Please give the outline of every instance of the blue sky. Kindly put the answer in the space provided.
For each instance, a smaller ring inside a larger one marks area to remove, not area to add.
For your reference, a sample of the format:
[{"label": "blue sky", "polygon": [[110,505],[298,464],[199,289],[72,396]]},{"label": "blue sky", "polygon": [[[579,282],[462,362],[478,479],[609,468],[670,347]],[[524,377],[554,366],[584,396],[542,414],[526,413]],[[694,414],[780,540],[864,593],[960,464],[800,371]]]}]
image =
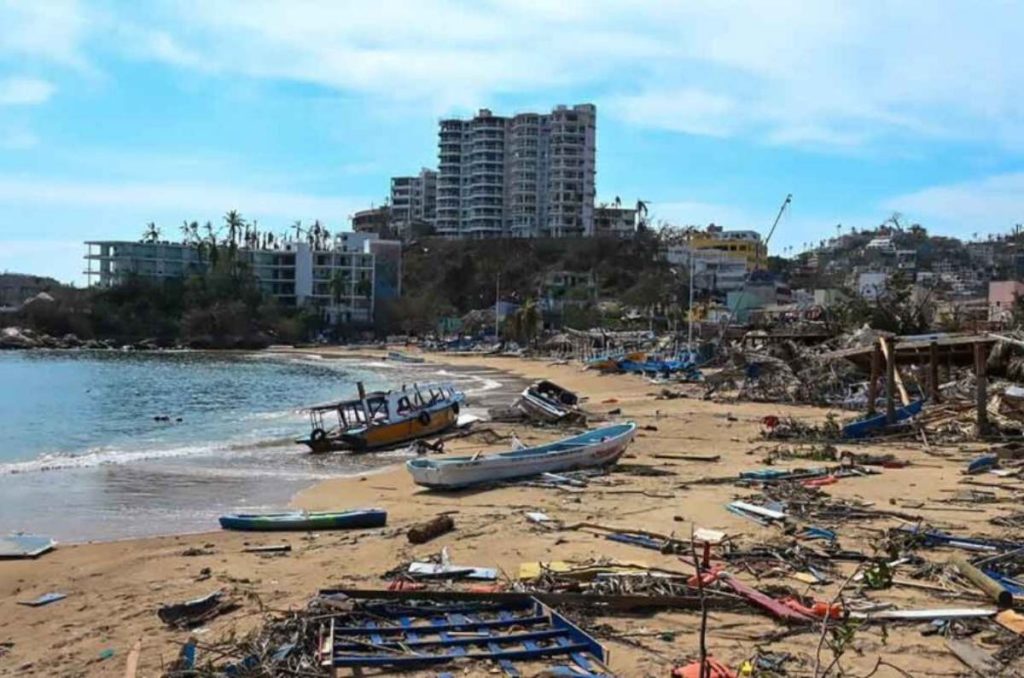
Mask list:
[{"label": "blue sky", "polygon": [[770,247],[777,253],[835,234],[835,226],[874,227],[896,210],[936,232],[969,237],[1007,230],[1024,219],[1024,62],[1024,4],[1007,2],[866,2],[558,0],[340,2],[184,0],[146,3],[60,0],[0,0],[0,270],[40,273],[82,283],[82,240],[138,237],[145,223],[153,219],[172,237],[183,219],[215,220],[232,208],[270,229],[319,218],[334,229],[347,228],[349,214],[386,196],[389,177],[436,164],[436,120],[487,106],[499,113],[548,109],[558,103],[592,102],[598,106],[598,196],[648,201],[653,218],[677,224],[717,224],[765,231],[787,192],[795,195]]}]

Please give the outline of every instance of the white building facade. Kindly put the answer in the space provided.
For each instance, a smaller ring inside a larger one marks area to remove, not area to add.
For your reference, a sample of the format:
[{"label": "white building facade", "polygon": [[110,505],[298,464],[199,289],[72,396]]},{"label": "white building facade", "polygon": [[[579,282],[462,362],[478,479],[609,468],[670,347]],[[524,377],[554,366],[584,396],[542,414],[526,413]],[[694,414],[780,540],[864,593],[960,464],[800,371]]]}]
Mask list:
[{"label": "white building facade", "polygon": [[390,194],[390,215],[391,227],[406,238],[412,226],[419,223],[433,225],[436,218],[437,172],[423,167],[417,176],[392,177],[391,181]]},{"label": "white building facade", "polygon": [[[329,249],[315,249],[307,242],[286,242],[275,248],[237,248],[237,255],[249,268],[264,293],[287,307],[312,306],[323,309],[332,322],[370,323],[374,318],[375,292],[380,286],[376,279],[375,250],[391,241],[379,241],[375,234],[341,233],[332,240]],[[86,275],[89,286],[111,287],[135,276],[158,280],[183,278],[204,272],[210,264],[210,254],[193,243],[110,241],[86,241]]]},{"label": "white building facade", "polygon": [[519,237],[564,237],[593,235],[596,162],[596,107],[590,103],[571,107],[559,106],[547,114],[523,113],[508,117],[494,115],[490,110],[482,109],[473,119],[443,119],[439,127],[439,170],[437,179],[436,228],[439,235],[454,238]]}]

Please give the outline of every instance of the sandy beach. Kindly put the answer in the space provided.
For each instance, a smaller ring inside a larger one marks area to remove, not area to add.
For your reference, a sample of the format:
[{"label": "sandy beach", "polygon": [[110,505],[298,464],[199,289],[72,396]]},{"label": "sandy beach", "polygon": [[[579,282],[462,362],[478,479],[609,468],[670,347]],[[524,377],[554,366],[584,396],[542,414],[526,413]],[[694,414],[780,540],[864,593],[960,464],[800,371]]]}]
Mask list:
[{"label": "sandy beach", "polygon": [[[427,557],[447,546],[455,563],[499,568],[513,578],[522,562],[612,558],[686,572],[678,557],[609,541],[591,532],[543,530],[524,519],[525,511],[540,510],[566,523],[585,521],[689,537],[692,527],[717,528],[742,541],[764,542],[780,536],[776,528],[762,527],[726,511],[724,504],[754,491],[729,484],[684,485],[698,478],[734,476],[738,471],[759,468],[769,444],[759,438],[760,421],[766,414],[823,420],[827,410],[771,404],[703,401],[699,386],[684,387],[693,397],[657,401],[660,388],[634,376],[604,376],[578,367],[517,358],[445,355],[427,357],[452,366],[477,366],[501,370],[520,379],[549,378],[587,397],[588,411],[622,410],[613,420],[634,420],[643,428],[621,463],[654,467],[675,474],[656,478],[622,471],[609,476],[615,483],[595,484],[580,492],[524,487],[433,494],[415,486],[401,465],[359,477],[324,480],[293,498],[295,507],[319,510],[378,506],[389,511],[388,527],[374,530],[309,534],[245,534],[222,532],[64,546],[33,561],[0,561],[0,642],[13,644],[0,657],[0,676],[122,676],[130,648],[142,638],[139,676],[158,676],[190,633],[166,628],[155,616],[158,605],[194,598],[223,587],[244,594],[241,609],[213,620],[197,634],[199,642],[250,629],[262,619],[261,606],[274,611],[303,606],[317,590],[329,586],[386,587],[384,573],[412,559]],[[997,503],[959,511],[956,504],[936,503],[958,489],[966,450],[947,447],[927,452],[921,444],[894,443],[850,448],[860,452],[891,452],[912,465],[866,478],[847,478],[825,489],[831,496],[855,498],[925,517],[930,523],[963,533],[999,534],[987,519],[1008,507]],[[696,658],[699,613],[664,612],[653,615],[592,618],[611,654],[611,667],[621,676],[666,676],[672,667]],[[945,648],[941,636],[922,636],[920,625],[860,627],[842,664],[853,675],[866,676],[880,657],[912,675],[959,675],[964,668]],[[710,613],[708,651],[735,669],[760,646],[797,656],[788,666],[792,675],[813,675],[818,633],[808,632],[768,642],[764,635],[784,628],[754,610]],[[891,602],[901,607],[987,607],[985,598],[944,599],[925,589],[896,586],[867,594],[872,600]],[[884,528],[900,524],[894,520],[848,522],[839,534],[844,548],[870,552]],[[411,524],[442,512],[452,512],[457,530],[420,546],[410,546],[404,535]],[[829,599],[842,581],[810,587],[783,574],[758,580],[740,571],[740,578],[759,588],[783,584]],[[557,438],[558,431],[503,425],[494,428],[531,443]],[[52,590],[68,594],[66,599],[37,609],[17,604]],[[242,552],[245,545],[291,544],[288,555],[268,556]],[[658,459],[654,454],[720,454],[717,463]],[[449,453],[489,449],[473,437],[448,443]],[[928,558],[939,563],[951,554],[934,550]],[[875,676],[901,675],[894,669],[881,666]],[[783,461],[780,466],[810,466],[815,462]],[[914,501],[925,503],[921,508],[899,508]],[[325,356],[351,353],[319,349]],[[853,564],[841,564],[840,571],[853,572]]]}]

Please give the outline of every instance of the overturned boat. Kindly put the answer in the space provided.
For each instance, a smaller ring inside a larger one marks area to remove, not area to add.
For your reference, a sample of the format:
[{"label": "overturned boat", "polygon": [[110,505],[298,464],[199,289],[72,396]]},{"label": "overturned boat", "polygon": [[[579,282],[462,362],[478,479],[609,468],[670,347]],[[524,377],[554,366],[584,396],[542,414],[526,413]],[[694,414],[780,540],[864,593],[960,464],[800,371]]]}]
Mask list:
[{"label": "overturned boat", "polygon": [[524,390],[514,405],[533,419],[549,423],[555,423],[570,418],[574,419],[583,416],[579,409],[580,399],[578,395],[550,381],[543,380],[535,383]]},{"label": "overturned boat", "polygon": [[409,460],[406,467],[417,484],[433,489],[451,489],[586,468],[610,466],[616,463],[634,437],[637,426],[633,423],[624,423],[601,428],[545,445],[491,454],[430,459],[424,458]]},{"label": "overturned boat", "polygon": [[315,406],[309,409],[311,431],[309,437],[296,441],[307,446],[314,452],[325,452],[334,450],[367,451],[397,446],[419,438],[442,432],[456,425],[464,394],[449,383],[415,384],[392,390],[366,393],[363,384],[358,383],[359,398]]}]

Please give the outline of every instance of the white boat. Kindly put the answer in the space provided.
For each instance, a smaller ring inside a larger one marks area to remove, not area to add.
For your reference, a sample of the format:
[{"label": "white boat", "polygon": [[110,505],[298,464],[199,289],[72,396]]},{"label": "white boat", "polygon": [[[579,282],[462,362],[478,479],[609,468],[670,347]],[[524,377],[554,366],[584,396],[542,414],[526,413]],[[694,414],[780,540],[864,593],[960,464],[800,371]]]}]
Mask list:
[{"label": "white boat", "polygon": [[426,362],[423,357],[415,356],[396,351],[389,351],[386,358],[391,361],[400,362],[419,364]]},{"label": "white boat", "polygon": [[543,380],[535,383],[524,390],[515,404],[519,408],[532,418],[543,422],[556,423],[571,415],[578,414],[579,398],[576,394],[549,381]]},{"label": "white boat", "polygon": [[637,426],[633,423],[624,423],[593,430],[576,436],[540,446],[491,454],[433,459],[423,458],[409,460],[406,465],[416,483],[429,488],[450,489],[586,468],[608,466],[616,463],[634,437]]}]

